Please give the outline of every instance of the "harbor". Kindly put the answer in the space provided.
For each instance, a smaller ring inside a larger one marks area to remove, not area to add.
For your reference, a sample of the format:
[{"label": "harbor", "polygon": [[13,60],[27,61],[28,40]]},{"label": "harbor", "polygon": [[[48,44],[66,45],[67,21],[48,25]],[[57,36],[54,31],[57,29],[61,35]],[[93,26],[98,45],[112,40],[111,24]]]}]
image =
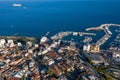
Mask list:
[{"label": "harbor", "polygon": [[105,35],[96,42],[97,45],[101,46],[103,44],[111,37],[112,33],[109,29],[109,27],[113,27],[111,26],[115,27],[114,26],[120,27],[120,25],[118,24],[103,24],[97,27],[87,28],[86,31],[95,30],[103,30],[105,34]]},{"label": "harbor", "polygon": [[[37,43],[35,43],[36,39],[33,37],[20,37],[16,35],[14,36],[0,36],[0,54],[1,52],[0,58],[1,56],[0,62],[1,66],[0,67],[0,72],[1,74],[0,79],[9,78],[11,79],[9,80],[15,80],[12,78],[16,78],[17,80],[25,78],[26,79],[30,78],[31,79],[40,80],[44,80],[46,79],[51,80],[53,75],[55,75],[54,79],[57,80],[64,80],[60,78],[62,77],[61,76],[65,75],[66,80],[74,80],[72,79],[78,80],[82,79],[83,80],[87,79],[92,80],[91,76],[95,78],[97,80],[102,80],[100,72],[102,70],[106,69],[106,66],[110,65],[111,66],[119,66],[115,63],[112,62],[116,61],[120,61],[119,60],[115,58],[120,55],[116,56],[117,52],[115,53],[111,53],[108,51],[104,52],[104,50],[100,49],[100,45],[104,44],[107,40],[111,37],[112,33],[109,29],[109,27],[103,27],[103,32],[104,30],[105,35],[96,42],[96,44],[90,42],[94,39],[93,38],[98,34],[87,32],[81,32],[71,31],[61,32],[51,37],[48,37],[48,36],[50,32],[48,32],[43,36],[41,37]],[[107,50],[119,50],[119,42],[120,35],[117,35],[116,39],[110,44],[112,46]],[[76,42],[74,37],[81,38],[82,43],[81,41],[80,43],[80,39],[78,43]],[[68,39],[64,41],[64,37],[68,37],[71,36],[70,41]],[[110,74],[105,70],[104,73],[109,76]],[[116,72],[120,69],[116,68],[116,71],[113,72],[115,73],[120,74]],[[65,73],[69,73],[72,77],[68,77],[68,74]],[[84,78],[81,77],[88,75],[88,77]],[[113,68],[111,67],[106,70],[110,70]],[[98,65],[101,69],[97,69]],[[112,79],[110,80],[114,80],[114,78],[110,77]],[[83,75],[80,77],[79,79],[79,75]],[[115,76],[117,75],[112,74]],[[114,55],[112,56],[109,55]],[[6,74],[11,74],[9,75]],[[26,75],[23,74],[28,74]]]},{"label": "harbor", "polygon": [[85,36],[83,35],[92,36],[96,36],[96,34],[94,33],[81,32],[77,32],[67,31],[65,32],[61,32],[51,37],[52,40],[55,40],[62,39],[67,36],[71,35],[76,36]]}]

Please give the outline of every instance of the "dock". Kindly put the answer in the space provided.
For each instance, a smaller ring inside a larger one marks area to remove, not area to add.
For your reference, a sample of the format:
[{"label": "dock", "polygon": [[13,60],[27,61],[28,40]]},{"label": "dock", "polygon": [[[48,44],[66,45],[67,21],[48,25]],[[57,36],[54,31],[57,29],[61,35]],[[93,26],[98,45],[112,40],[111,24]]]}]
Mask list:
[{"label": "dock", "polygon": [[109,27],[114,26],[120,27],[120,24],[103,24],[97,27],[87,28],[86,31],[93,30],[103,30],[105,33],[106,34],[95,43],[98,45],[102,45],[103,44],[111,37],[112,33],[109,29]]},{"label": "dock", "polygon": [[77,36],[89,35],[90,36],[96,36],[96,34],[95,33],[91,33],[81,32],[75,32],[71,31],[67,31],[65,32],[61,32],[51,37],[52,40],[56,40],[61,39],[65,37],[70,35]]}]

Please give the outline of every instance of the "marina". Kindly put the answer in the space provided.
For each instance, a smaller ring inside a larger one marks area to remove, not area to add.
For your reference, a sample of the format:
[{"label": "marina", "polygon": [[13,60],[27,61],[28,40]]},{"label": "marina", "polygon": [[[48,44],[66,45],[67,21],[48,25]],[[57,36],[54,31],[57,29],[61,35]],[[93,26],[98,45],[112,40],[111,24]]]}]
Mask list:
[{"label": "marina", "polygon": [[106,34],[95,43],[100,46],[101,45],[103,44],[111,37],[112,33],[109,29],[110,25],[112,27],[113,26],[114,27],[115,26],[120,27],[120,25],[118,24],[103,24],[97,27],[87,28],[86,31],[93,30],[103,30],[105,33]]},{"label": "marina", "polygon": [[61,32],[51,37],[52,40],[56,40],[61,39],[69,35],[77,36],[81,36],[85,35],[90,36],[96,36],[96,34],[94,33],[81,32],[77,32],[68,31],[64,32]]}]

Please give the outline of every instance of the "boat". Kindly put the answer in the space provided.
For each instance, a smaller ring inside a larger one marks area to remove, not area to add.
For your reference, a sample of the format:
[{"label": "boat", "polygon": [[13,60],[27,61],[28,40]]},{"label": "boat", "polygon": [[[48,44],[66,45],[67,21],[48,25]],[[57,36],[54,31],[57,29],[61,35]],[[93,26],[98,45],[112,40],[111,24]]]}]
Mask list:
[{"label": "boat", "polygon": [[23,4],[18,4],[14,3],[13,6],[14,7],[21,7],[22,5]]},{"label": "boat", "polygon": [[19,33],[15,33],[13,36],[15,37],[19,36]]}]

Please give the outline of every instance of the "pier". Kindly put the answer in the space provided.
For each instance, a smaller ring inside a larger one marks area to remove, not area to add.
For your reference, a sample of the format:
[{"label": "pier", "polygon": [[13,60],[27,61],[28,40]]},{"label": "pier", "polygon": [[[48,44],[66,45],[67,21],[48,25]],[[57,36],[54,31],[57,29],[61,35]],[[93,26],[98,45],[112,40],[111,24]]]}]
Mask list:
[{"label": "pier", "polygon": [[[97,27],[87,28],[86,31],[93,30],[104,30],[106,27],[106,29],[110,27],[111,26],[116,26],[120,27],[120,24],[103,24]],[[110,29],[106,30],[109,31],[109,30]]]},{"label": "pier", "polygon": [[91,36],[96,36],[96,34],[92,33],[81,32],[77,32],[67,31],[65,32],[61,32],[51,37],[52,40],[56,40],[61,39],[69,35],[78,36],[88,35]]},{"label": "pier", "polygon": [[103,30],[105,33],[106,34],[95,43],[100,46],[101,45],[103,44],[111,37],[112,33],[109,29],[110,26],[116,26],[120,27],[120,25],[118,24],[103,24],[97,27],[87,28],[86,31],[93,30]]}]

